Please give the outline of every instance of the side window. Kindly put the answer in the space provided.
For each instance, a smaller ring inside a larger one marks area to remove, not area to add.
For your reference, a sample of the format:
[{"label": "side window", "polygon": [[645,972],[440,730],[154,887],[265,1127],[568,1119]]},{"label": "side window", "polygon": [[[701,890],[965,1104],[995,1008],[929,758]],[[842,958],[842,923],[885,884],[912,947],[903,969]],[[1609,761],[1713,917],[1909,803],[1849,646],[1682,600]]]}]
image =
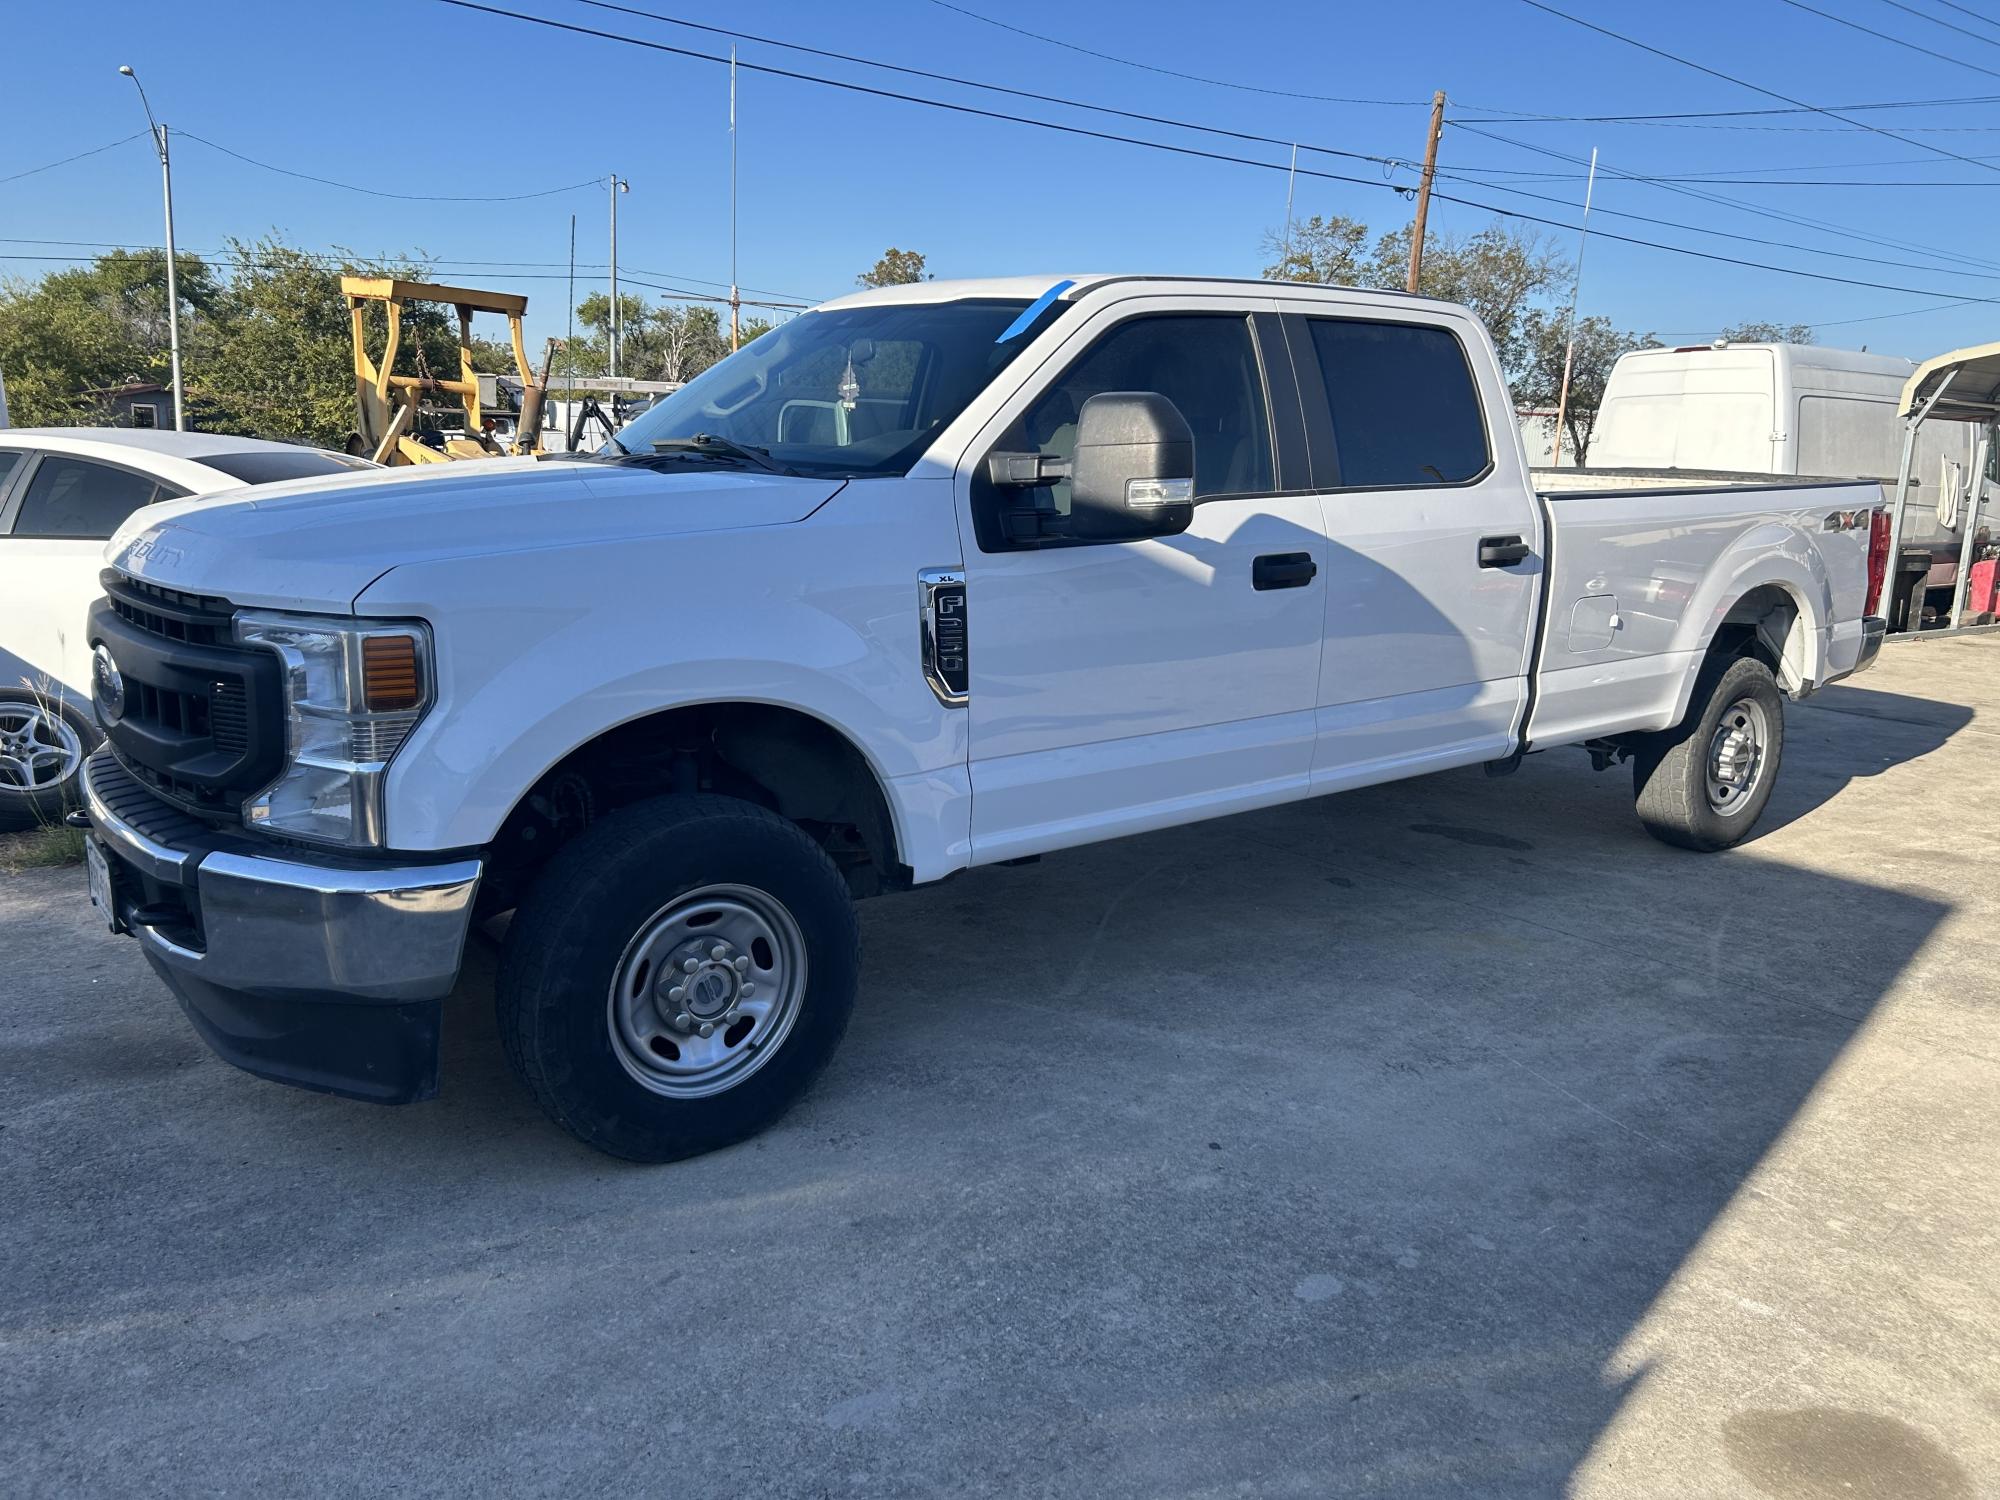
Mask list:
[{"label": "side window", "polygon": [[92,462],[45,454],[23,497],[13,529],[13,536],[107,538],[135,508],[182,493],[176,489],[141,474]]},{"label": "side window", "polygon": [[[1196,500],[1228,495],[1269,493],[1275,489],[1270,422],[1249,321],[1241,316],[1192,314],[1141,317],[1114,327],[1076,359],[1003,438],[999,448],[1070,458],[1074,454],[1077,413],[1089,397],[1106,391],[1154,391],[1171,400],[1191,427],[1195,438]],[[1051,486],[1051,501],[1059,512],[1068,513],[1067,481]]]},{"label": "side window", "polygon": [[1457,484],[1477,478],[1490,466],[1490,452],[1476,384],[1460,341],[1447,329],[1412,324],[1308,318],[1331,411],[1341,487],[1366,489]]}]

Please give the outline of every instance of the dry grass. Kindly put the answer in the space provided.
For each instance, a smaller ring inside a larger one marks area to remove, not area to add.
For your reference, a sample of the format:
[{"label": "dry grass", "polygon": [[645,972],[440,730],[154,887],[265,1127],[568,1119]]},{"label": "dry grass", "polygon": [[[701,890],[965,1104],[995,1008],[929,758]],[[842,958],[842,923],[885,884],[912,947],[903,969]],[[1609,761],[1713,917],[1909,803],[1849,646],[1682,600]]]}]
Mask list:
[{"label": "dry grass", "polygon": [[28,869],[56,867],[79,864],[83,859],[85,834],[81,831],[56,824],[13,834],[0,834],[0,874],[13,875]]}]

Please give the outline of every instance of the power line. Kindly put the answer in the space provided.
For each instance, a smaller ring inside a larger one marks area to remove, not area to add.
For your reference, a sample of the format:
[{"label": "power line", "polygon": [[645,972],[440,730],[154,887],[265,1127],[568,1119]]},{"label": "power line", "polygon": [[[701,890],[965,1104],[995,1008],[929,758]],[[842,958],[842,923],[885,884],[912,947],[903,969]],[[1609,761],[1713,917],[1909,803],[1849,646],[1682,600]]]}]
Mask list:
[{"label": "power line", "polygon": [[[412,255],[411,263],[432,267],[517,268],[559,268],[569,266],[569,261],[467,259],[426,255]],[[0,244],[53,246],[162,254],[160,245],[10,237],[0,237]],[[363,257],[289,247],[294,254],[326,263],[393,262],[396,256]],[[718,287],[729,286],[725,281],[641,267],[636,269],[643,275]],[[826,299],[807,294],[746,286],[742,288],[771,296],[795,299],[806,304]],[[236,257],[236,251],[195,251],[182,249],[181,253],[219,261]],[[608,262],[576,262],[585,269],[604,269]],[[4,258],[26,259],[31,257],[13,256]],[[60,257],[81,260],[85,257]]]},{"label": "power line", "polygon": [[[1779,210],[1775,210],[1702,189],[1639,178],[1600,160],[1600,170],[1622,180],[1635,180],[1687,198],[1782,223],[1786,223],[1851,241],[1928,257],[1934,261],[1945,260],[2000,271],[2000,263],[1958,253],[1910,243]],[[1477,126],[1463,125],[1459,128],[1511,147],[1579,166],[1583,165],[1583,158],[1556,149],[1518,140]]]},{"label": "power line", "polygon": [[177,131],[179,139],[192,140],[245,163],[279,174],[364,195],[403,201],[504,203],[530,200],[601,185],[601,178],[594,178],[567,185],[522,194],[457,196],[425,193],[421,194],[399,193],[347,183],[275,165],[252,157],[188,131]]},{"label": "power line", "polygon": [[[1990,272],[1962,270],[1845,252],[1710,228],[1700,228],[1671,220],[1604,207],[1600,203],[1592,210],[1597,214],[1774,248],[1782,248],[1808,254],[1924,272],[1931,272],[1988,280],[2000,280],[2000,269]],[[1504,183],[1478,183],[1480,187],[1571,208],[1577,206],[1569,201]],[[1456,173],[1440,169],[1437,175],[1453,180],[1464,180]],[[1629,174],[1611,172],[1600,163],[1600,170],[1629,181]]]},{"label": "power line", "polygon": [[[956,113],[1197,158],[1283,173],[1290,170],[1285,164],[1141,138],[979,108],[763,64],[738,62],[743,69],[879,98],[919,104]],[[453,7],[681,57],[728,65],[726,57],[483,4],[473,0],[438,0]],[[1606,232],[1599,237],[1711,261],[1808,279],[1922,296],[1949,298],[1951,293],[1860,280],[1821,272],[1772,265],[1701,250]],[[1439,192],[1433,197],[1499,216],[1575,232],[1578,225]],[[1301,175],[1406,193],[1407,189],[1385,181],[1299,167]]]},{"label": "power line", "polygon": [[[1263,95],[1337,104],[1396,107],[1429,107],[1431,100],[1396,100],[1342,97],[1287,90],[1210,77],[1159,66],[1093,49],[991,17],[946,0],[931,0],[932,4],[988,26],[1095,59],[1160,75],[1203,84]],[[1506,110],[1493,110],[1489,113],[1508,114]]]},{"label": "power line", "polygon": [[[1882,3],[1932,24],[1992,46],[2000,46],[2000,41],[1917,9],[1899,0],[1881,0]],[[1985,21],[1988,26],[1995,26],[1993,21]],[[1954,5],[1953,9],[1963,9]]]},{"label": "power line", "polygon": [[[395,266],[396,257],[375,257],[293,249],[288,254],[323,269],[364,270]],[[177,253],[184,258],[198,258],[211,263],[267,270],[286,269],[297,262],[291,259],[252,256],[232,251],[206,251],[181,248]],[[97,242],[0,239],[0,244],[64,245],[129,253],[137,256],[164,257],[163,245],[125,245]],[[405,263],[426,273],[442,267],[474,267],[566,266],[567,262],[517,262],[471,261],[421,257]],[[0,261],[88,265],[104,258],[100,255],[26,254],[0,251]],[[621,268],[621,280],[633,279],[640,285],[674,294],[685,300],[727,304],[729,298],[632,278]],[[509,280],[566,281],[567,274],[511,270]],[[747,305],[767,308],[796,309],[812,305],[807,301],[743,299]],[[583,279],[600,282],[607,277],[591,275]],[[674,273],[651,272],[647,275],[672,277]]]},{"label": "power line", "polygon": [[2000,168],[1940,147],[1917,141],[1860,121],[1849,120],[1837,113],[1733,76],[1555,8],[1541,0],[1519,0],[1522,4],[1652,55],[1795,107],[1812,111],[1913,147],[1999,173]]},{"label": "power line", "polygon": [[766,45],[818,57],[1065,108],[1072,108],[1144,123],[1194,131],[1247,142],[1286,147],[1296,144],[1301,150],[1399,168],[1415,165],[1402,159],[1328,147],[1109,106],[834,51],[724,27],[691,21],[606,0],[575,0],[578,4],[719,36]]},{"label": "power line", "polygon": [[1777,116],[1820,113],[1824,109],[1847,113],[1915,108],[1933,108],[1990,105],[2000,101],[2000,95],[1985,95],[1865,102],[1829,106],[1773,107],[1635,114],[1581,115],[1542,113],[1514,116],[1512,123],[1642,123]]},{"label": "power line", "polygon": [[2000,28],[2000,21],[1996,21],[1952,0],[1937,0],[1938,3],[1989,26]]},{"label": "power line", "polygon": [[0,178],[0,185],[54,169],[116,148],[148,134],[148,131],[139,131],[118,140],[51,162]]},{"label": "power line", "polygon": [[1992,77],[2000,78],[2000,71],[1922,46],[1890,33],[1880,31],[1849,19],[1819,9],[1800,0],[1779,0],[1782,4],[1919,54]]}]

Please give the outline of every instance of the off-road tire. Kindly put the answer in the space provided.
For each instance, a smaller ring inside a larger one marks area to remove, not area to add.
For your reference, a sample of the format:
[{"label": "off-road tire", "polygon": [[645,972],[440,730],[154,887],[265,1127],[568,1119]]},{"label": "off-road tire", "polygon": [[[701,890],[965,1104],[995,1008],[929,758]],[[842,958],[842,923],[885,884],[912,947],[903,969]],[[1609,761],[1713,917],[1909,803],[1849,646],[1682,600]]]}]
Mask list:
[{"label": "off-road tire", "polygon": [[[1667,844],[1702,852],[1714,852],[1737,844],[1752,832],[1772,794],[1780,765],[1784,740],[1783,697],[1768,666],[1753,657],[1717,658],[1702,669],[1687,717],[1676,728],[1649,737],[1633,757],[1636,812],[1648,832]],[[1723,716],[1731,706],[1748,697],[1762,705],[1768,730],[1756,779],[1739,810],[1726,816],[1712,807],[1708,788],[1709,754]]]},{"label": "off-road tire", "polygon": [[[497,1024],[509,1062],[553,1121],[600,1152],[635,1161],[664,1163],[736,1143],[770,1125],[803,1094],[828,1061],[846,1029],[859,983],[860,933],[846,881],[820,847],[797,826],[758,805],[715,795],[675,795],[633,805],[604,817],[557,854],[541,871],[508,930],[496,985]],[[681,897],[710,886],[751,887],[780,903],[796,924],[806,955],[804,996],[790,1029],[753,1073],[727,1090],[701,1098],[667,1098],[636,1079],[616,1047],[606,1009],[614,976],[636,935]]]}]

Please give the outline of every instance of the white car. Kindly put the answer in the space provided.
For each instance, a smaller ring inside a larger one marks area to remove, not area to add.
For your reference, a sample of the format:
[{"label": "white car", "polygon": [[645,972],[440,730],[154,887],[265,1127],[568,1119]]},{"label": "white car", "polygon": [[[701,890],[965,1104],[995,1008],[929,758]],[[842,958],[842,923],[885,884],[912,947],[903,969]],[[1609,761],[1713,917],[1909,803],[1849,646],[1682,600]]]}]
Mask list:
[{"label": "white car", "polygon": [[160,501],[288,479],[321,478],[376,465],[318,449],[232,436],[137,429],[0,429],[0,832],[54,819],[71,800],[82,757],[97,739],[89,708],[89,651],[84,632],[86,611],[102,593],[103,542],[135,511]]},{"label": "white car", "polygon": [[843,297],[756,339],[620,430],[597,462],[507,460],[289,484],[134,519],[107,548],[106,597],[90,614],[106,743],[85,768],[91,894],[116,931],[130,931],[215,1052],[271,1079],[392,1104],[436,1092],[442,1015],[472,923],[513,909],[497,980],[498,1025],[511,1064],[558,1124],[613,1155],[661,1161],[739,1140],[776,1116],[820,1071],[845,1029],[862,971],[851,899],[1108,838],[1421,774],[1580,744],[1601,769],[1629,759],[1640,821],[1666,843],[1717,851],[1749,835],[1772,792],[1784,746],[1784,703],[1865,667],[1882,638],[1865,605],[1886,538],[1879,483],[1790,482],[1538,495],[1491,340],[1466,308],[1400,294],[1160,276],[929,282]]}]

